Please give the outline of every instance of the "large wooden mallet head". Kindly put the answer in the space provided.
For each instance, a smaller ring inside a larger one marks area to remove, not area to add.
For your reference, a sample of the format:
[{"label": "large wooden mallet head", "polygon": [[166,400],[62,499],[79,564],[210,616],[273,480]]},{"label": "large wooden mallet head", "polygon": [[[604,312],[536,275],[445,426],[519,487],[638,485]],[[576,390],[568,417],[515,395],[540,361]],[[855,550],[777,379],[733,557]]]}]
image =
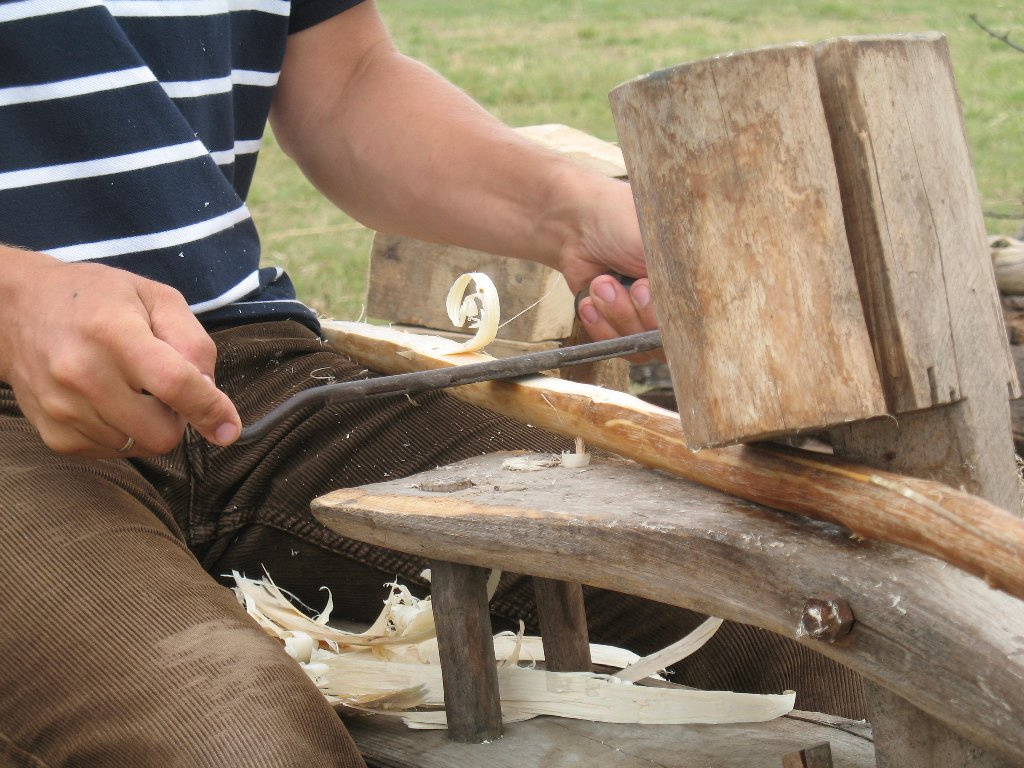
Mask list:
[{"label": "large wooden mallet head", "polygon": [[[942,405],[965,396],[954,349],[956,293],[971,296],[991,327],[986,334],[1003,369],[1003,392],[1014,375],[1005,371],[1005,338],[1001,337],[980,212],[944,39],[938,35],[829,40],[816,46],[794,44],[725,55],[646,75],[613,89],[610,101],[638,209],[657,312],[686,440],[691,449],[768,438]],[[931,220],[940,205],[945,222]],[[960,285],[946,285],[953,274]]]}]

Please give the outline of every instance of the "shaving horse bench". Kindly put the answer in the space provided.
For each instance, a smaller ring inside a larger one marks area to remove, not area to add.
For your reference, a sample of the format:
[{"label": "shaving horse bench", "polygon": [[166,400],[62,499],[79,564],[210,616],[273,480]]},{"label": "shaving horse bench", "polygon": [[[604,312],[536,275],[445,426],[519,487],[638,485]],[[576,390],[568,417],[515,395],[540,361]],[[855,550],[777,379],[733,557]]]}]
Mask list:
[{"label": "shaving horse bench", "polygon": [[[678,411],[664,410],[622,393],[547,377],[459,386],[452,394],[614,454],[583,467],[511,471],[507,455],[485,456],[402,480],[336,491],[313,502],[320,522],[345,536],[430,559],[448,734],[405,732],[400,724],[353,719],[349,726],[372,765],[643,766],[1019,766],[1024,764],[1024,530],[1008,403],[1020,393],[1007,344],[945,39],[930,35],[840,39],[718,56],[636,79],[611,92],[612,109],[637,205]],[[618,726],[548,718],[502,726],[485,576],[493,568],[533,576],[548,668],[567,671],[591,668],[581,584],[638,595],[789,636],[864,676],[871,726],[805,713],[751,725]],[[365,336],[352,324],[326,323],[331,342],[370,368],[393,373],[462,362],[433,356],[384,328]],[[779,438],[809,434],[824,438],[825,451],[780,445]]]}]

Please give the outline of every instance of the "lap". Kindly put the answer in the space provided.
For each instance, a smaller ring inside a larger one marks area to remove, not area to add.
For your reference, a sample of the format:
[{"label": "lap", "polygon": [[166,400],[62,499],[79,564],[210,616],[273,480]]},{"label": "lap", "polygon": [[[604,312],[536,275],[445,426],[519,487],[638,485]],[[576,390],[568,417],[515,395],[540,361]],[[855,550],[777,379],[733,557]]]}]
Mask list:
[{"label": "lap", "polygon": [[297,665],[243,613],[234,596],[208,576],[186,547],[171,512],[147,481],[127,463],[78,460],[52,455],[9,407],[0,420],[0,569],[4,583],[4,620],[0,628],[0,658],[7,660],[0,677],[0,763],[120,765],[361,765],[344,728]]}]

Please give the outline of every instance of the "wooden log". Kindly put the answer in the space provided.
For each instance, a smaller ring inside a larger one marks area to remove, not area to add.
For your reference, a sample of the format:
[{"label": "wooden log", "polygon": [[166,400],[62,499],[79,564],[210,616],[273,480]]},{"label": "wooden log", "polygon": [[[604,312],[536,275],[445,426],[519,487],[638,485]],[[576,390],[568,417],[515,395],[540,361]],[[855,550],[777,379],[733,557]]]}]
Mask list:
[{"label": "wooden log", "polygon": [[[488,344],[485,350],[487,354],[497,358],[501,358],[526,354],[559,348],[562,344],[557,340],[529,342],[508,339],[495,339],[492,343]],[[450,332],[418,326],[412,326],[397,324],[391,324],[397,329],[408,333],[432,335],[463,343],[472,338],[473,334],[469,333]]]},{"label": "wooden log", "polygon": [[[587,443],[716,489],[778,509],[842,524],[861,537],[897,543],[934,556],[985,579],[993,586],[1024,599],[1024,522],[993,504],[940,483],[897,475],[814,453],[775,446],[736,446],[692,452],[685,445],[678,415],[623,393],[547,377],[533,377],[515,382],[484,382],[451,389],[454,396],[485,408],[570,437],[582,436]],[[468,354],[447,358],[430,353],[424,338],[364,324],[335,321],[324,323],[324,335],[346,354],[375,372],[396,373],[477,361],[487,356]]]},{"label": "wooden log", "polygon": [[[478,457],[410,478],[332,492],[314,502],[313,512],[326,526],[354,539],[430,557],[439,555],[473,564],[556,579],[582,579],[585,583],[715,615],[786,635],[889,687],[952,730],[1010,760],[1024,761],[1024,603],[939,560],[892,545],[861,540],[840,527],[771,510],[628,462],[594,460],[588,468],[515,472],[502,468],[507,454]],[[839,595],[855,616],[850,632],[830,643],[807,633],[818,595]],[[416,487],[432,477],[462,477],[465,489],[439,496]],[[627,498],[629,504],[598,504],[595,498]]]},{"label": "wooden log", "polygon": [[810,46],[792,45],[722,56],[650,74],[617,87],[609,96],[638,209],[658,321],[665,332],[665,347],[687,443],[692,449],[765,438],[883,414],[885,407],[873,359],[844,228],[840,194]]},{"label": "wooden log", "polygon": [[869,718],[872,724],[877,768],[916,768],[920,766],[939,768],[968,768],[1014,768],[1022,763],[983,750],[967,741],[935,719],[915,707],[908,705],[907,701],[880,684],[866,680],[866,690],[868,694]]},{"label": "wooden log", "polygon": [[465,743],[479,743],[500,738],[503,730],[497,679],[497,671],[486,592],[487,574],[483,568],[435,560],[431,564],[431,592],[441,666],[448,731],[452,740]]}]

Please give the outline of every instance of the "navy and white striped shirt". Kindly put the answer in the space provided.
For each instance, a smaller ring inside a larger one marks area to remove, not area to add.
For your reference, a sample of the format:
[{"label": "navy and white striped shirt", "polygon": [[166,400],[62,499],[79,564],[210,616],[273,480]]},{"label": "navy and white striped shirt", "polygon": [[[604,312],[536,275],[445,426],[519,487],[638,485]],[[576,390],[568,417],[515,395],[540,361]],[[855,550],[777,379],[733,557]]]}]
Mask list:
[{"label": "navy and white striped shirt", "polygon": [[260,243],[245,202],[289,32],[299,31],[357,4],[360,0],[0,0],[0,242],[48,253],[67,262],[96,261],[175,286],[206,325],[279,318],[294,318],[316,328],[315,314],[295,299],[291,282],[281,270],[260,267]]}]

